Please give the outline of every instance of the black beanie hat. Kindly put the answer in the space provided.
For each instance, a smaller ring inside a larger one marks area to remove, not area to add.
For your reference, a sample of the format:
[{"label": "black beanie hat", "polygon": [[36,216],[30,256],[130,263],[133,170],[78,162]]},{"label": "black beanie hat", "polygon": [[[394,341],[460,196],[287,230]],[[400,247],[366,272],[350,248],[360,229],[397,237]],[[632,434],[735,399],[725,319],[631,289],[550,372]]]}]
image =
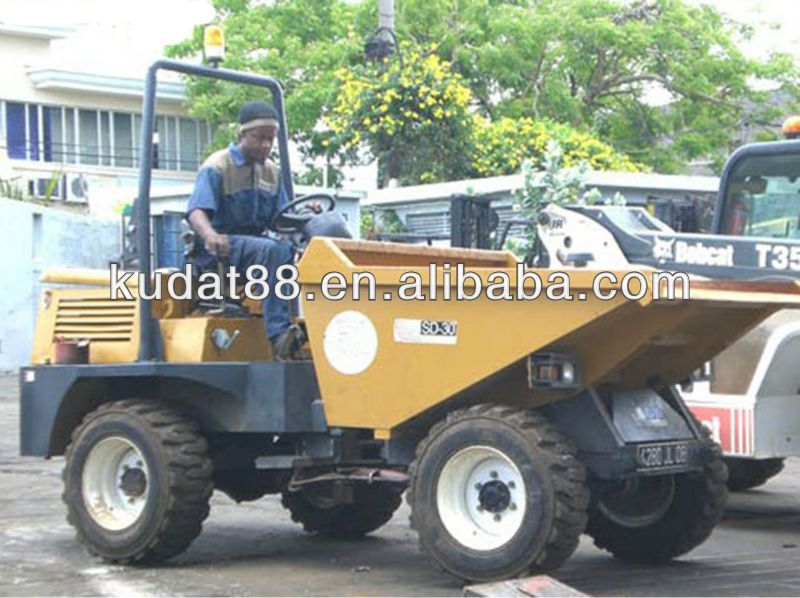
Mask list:
[{"label": "black beanie hat", "polygon": [[239,116],[240,130],[245,130],[256,126],[269,125],[278,126],[279,122],[277,110],[270,104],[264,102],[254,101],[243,103],[240,109]]}]

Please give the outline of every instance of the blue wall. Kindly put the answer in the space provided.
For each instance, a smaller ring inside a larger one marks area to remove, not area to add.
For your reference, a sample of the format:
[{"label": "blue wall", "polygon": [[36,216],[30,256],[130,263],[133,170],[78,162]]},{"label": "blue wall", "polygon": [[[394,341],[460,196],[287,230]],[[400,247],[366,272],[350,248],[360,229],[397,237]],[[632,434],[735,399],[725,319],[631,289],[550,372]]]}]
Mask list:
[{"label": "blue wall", "polygon": [[37,307],[40,291],[39,278],[43,270],[60,266],[106,268],[109,262],[119,257],[119,226],[116,220],[98,220],[85,216],[28,203],[0,198],[0,246],[2,248],[0,274],[0,370],[11,370],[29,362]]}]

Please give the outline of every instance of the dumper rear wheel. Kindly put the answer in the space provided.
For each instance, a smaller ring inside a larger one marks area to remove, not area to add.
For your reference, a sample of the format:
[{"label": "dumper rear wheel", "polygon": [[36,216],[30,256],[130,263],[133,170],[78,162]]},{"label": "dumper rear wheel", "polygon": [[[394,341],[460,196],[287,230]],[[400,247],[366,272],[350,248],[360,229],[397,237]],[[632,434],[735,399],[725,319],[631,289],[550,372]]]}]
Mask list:
[{"label": "dumper rear wheel", "polygon": [[68,521],[76,530],[78,538],[92,552],[111,562],[121,563],[158,562],[183,552],[201,531],[202,522],[209,512],[209,499],[213,489],[211,462],[207,453],[207,446],[196,425],[174,410],[154,401],[124,400],[105,404],[89,414],[75,431],[66,452],[63,499],[68,509]]},{"label": "dumper rear wheel", "polygon": [[352,502],[344,502],[336,498],[331,483],[321,483],[305,487],[297,491],[284,491],[282,495],[282,505],[290,511],[292,520],[302,525],[305,531],[335,537],[359,537],[378,529],[389,521],[402,501],[402,488],[379,483],[368,485],[357,485],[352,487]]},{"label": "dumper rear wheel", "polygon": [[702,473],[690,473],[639,478],[636,482],[601,496],[591,511],[587,531],[598,547],[607,550],[620,560],[637,563],[655,563],[664,562],[688,552],[705,541],[721,518],[727,495],[727,472],[721,458],[717,457],[707,464]]},{"label": "dumper rear wheel", "polygon": [[736,492],[742,491],[757,487],[765,484],[768,480],[777,475],[784,469],[784,458],[756,459],[734,458],[726,458],[725,462],[729,470],[728,486],[731,491]]},{"label": "dumper rear wheel", "polygon": [[445,420],[434,426],[418,447],[416,457],[410,468],[411,485],[407,495],[412,511],[412,526],[418,533],[421,545],[445,570],[463,579],[482,581],[505,578],[532,570],[540,571],[557,567],[572,554],[586,525],[588,498],[583,465],[577,460],[574,448],[540,415],[531,411],[496,405],[482,405],[451,413]]}]

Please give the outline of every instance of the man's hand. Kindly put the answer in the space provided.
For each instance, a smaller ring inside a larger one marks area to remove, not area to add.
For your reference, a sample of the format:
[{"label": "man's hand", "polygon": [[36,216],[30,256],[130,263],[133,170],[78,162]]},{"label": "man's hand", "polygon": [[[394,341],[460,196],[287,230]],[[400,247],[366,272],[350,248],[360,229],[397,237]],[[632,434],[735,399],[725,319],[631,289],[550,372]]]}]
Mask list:
[{"label": "man's hand", "polygon": [[210,254],[216,257],[226,257],[229,255],[230,249],[228,236],[224,234],[220,234],[213,231],[208,233],[204,239],[205,245]]},{"label": "man's hand", "polygon": [[188,216],[188,220],[192,228],[203,240],[206,247],[210,254],[216,257],[228,257],[230,250],[229,240],[227,235],[216,232],[212,226],[208,215],[201,209],[194,209]]}]

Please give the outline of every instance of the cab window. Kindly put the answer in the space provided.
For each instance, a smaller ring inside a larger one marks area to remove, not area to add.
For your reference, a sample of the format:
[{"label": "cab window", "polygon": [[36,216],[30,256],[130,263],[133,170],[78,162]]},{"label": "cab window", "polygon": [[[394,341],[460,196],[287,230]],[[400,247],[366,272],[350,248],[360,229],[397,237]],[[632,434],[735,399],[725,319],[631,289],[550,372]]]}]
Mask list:
[{"label": "cab window", "polygon": [[724,198],[722,234],[778,238],[800,238],[800,153],[778,155],[749,156],[742,159],[735,165],[727,182]]}]

